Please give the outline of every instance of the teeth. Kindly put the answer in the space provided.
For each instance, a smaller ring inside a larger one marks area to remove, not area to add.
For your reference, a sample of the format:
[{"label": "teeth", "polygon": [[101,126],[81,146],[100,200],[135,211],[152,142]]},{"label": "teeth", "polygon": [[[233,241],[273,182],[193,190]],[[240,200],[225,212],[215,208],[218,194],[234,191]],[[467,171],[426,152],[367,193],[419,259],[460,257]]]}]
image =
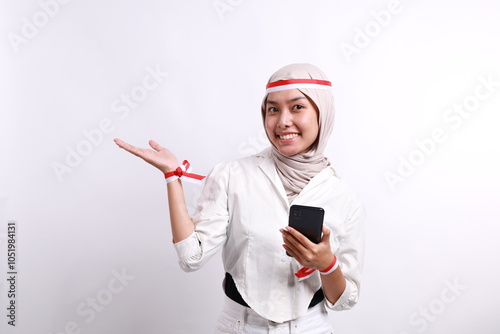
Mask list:
[{"label": "teeth", "polygon": [[298,134],[286,134],[288,135],[279,136],[280,139],[290,139],[295,138],[299,136]]}]

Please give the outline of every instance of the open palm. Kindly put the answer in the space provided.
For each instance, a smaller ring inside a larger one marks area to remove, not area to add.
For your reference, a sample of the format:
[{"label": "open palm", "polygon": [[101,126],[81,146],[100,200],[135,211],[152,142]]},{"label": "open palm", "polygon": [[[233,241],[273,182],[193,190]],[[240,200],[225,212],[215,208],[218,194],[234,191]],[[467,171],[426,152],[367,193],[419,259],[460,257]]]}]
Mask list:
[{"label": "open palm", "polygon": [[156,142],[152,140],[149,141],[149,145],[150,145],[152,149],[136,147],[127,143],[120,139],[117,138],[113,140],[119,147],[141,158],[148,163],[165,173],[172,171],[176,169],[178,165],[177,159],[173,153]]}]

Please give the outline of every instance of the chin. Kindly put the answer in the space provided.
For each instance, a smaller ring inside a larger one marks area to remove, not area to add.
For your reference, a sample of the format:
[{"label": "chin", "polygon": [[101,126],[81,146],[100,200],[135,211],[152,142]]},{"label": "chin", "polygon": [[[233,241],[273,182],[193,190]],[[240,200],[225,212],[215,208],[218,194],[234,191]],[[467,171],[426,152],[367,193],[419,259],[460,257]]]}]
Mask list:
[{"label": "chin", "polygon": [[284,148],[286,149],[278,149],[279,152],[283,155],[289,157],[300,153],[300,151],[296,149]]}]

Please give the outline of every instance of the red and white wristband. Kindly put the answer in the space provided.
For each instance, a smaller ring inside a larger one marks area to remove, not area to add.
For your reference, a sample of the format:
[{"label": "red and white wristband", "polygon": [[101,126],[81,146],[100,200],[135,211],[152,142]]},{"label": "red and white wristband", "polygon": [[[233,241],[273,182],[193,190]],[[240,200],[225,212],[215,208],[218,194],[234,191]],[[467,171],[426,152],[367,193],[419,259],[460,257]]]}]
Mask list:
[{"label": "red and white wristband", "polygon": [[327,275],[331,273],[337,269],[339,265],[339,261],[338,263],[337,258],[334,254],[334,258],[331,264],[328,268],[325,269],[320,271],[320,274],[323,275]]},{"label": "red and white wristband", "polygon": [[[302,267],[299,271],[294,274],[298,279],[300,281],[304,280],[310,277],[316,270],[317,269],[306,268],[308,267]],[[337,262],[337,258],[334,254],[334,258],[330,266],[323,270],[319,271],[321,275],[327,275],[333,272],[338,268],[339,264],[338,260]]]},{"label": "red and white wristband", "polygon": [[177,167],[175,170],[164,174],[166,181],[167,184],[176,180],[182,177],[187,181],[197,183],[201,183],[201,181],[206,177],[196,174],[190,173],[191,169],[191,167],[190,163],[186,160],[184,160],[181,166]]}]

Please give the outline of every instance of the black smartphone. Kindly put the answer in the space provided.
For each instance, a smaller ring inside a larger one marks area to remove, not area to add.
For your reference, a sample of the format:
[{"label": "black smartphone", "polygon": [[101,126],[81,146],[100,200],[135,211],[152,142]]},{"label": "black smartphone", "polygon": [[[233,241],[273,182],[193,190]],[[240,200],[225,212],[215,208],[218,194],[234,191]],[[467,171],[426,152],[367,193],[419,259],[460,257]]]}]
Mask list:
[{"label": "black smartphone", "polygon": [[[319,243],[321,240],[322,229],[324,216],[324,209],[320,207],[316,207],[299,205],[293,205],[290,207],[289,218],[289,225],[295,229],[300,232],[310,240],[315,243]],[[287,253],[288,256],[292,256]]]}]

